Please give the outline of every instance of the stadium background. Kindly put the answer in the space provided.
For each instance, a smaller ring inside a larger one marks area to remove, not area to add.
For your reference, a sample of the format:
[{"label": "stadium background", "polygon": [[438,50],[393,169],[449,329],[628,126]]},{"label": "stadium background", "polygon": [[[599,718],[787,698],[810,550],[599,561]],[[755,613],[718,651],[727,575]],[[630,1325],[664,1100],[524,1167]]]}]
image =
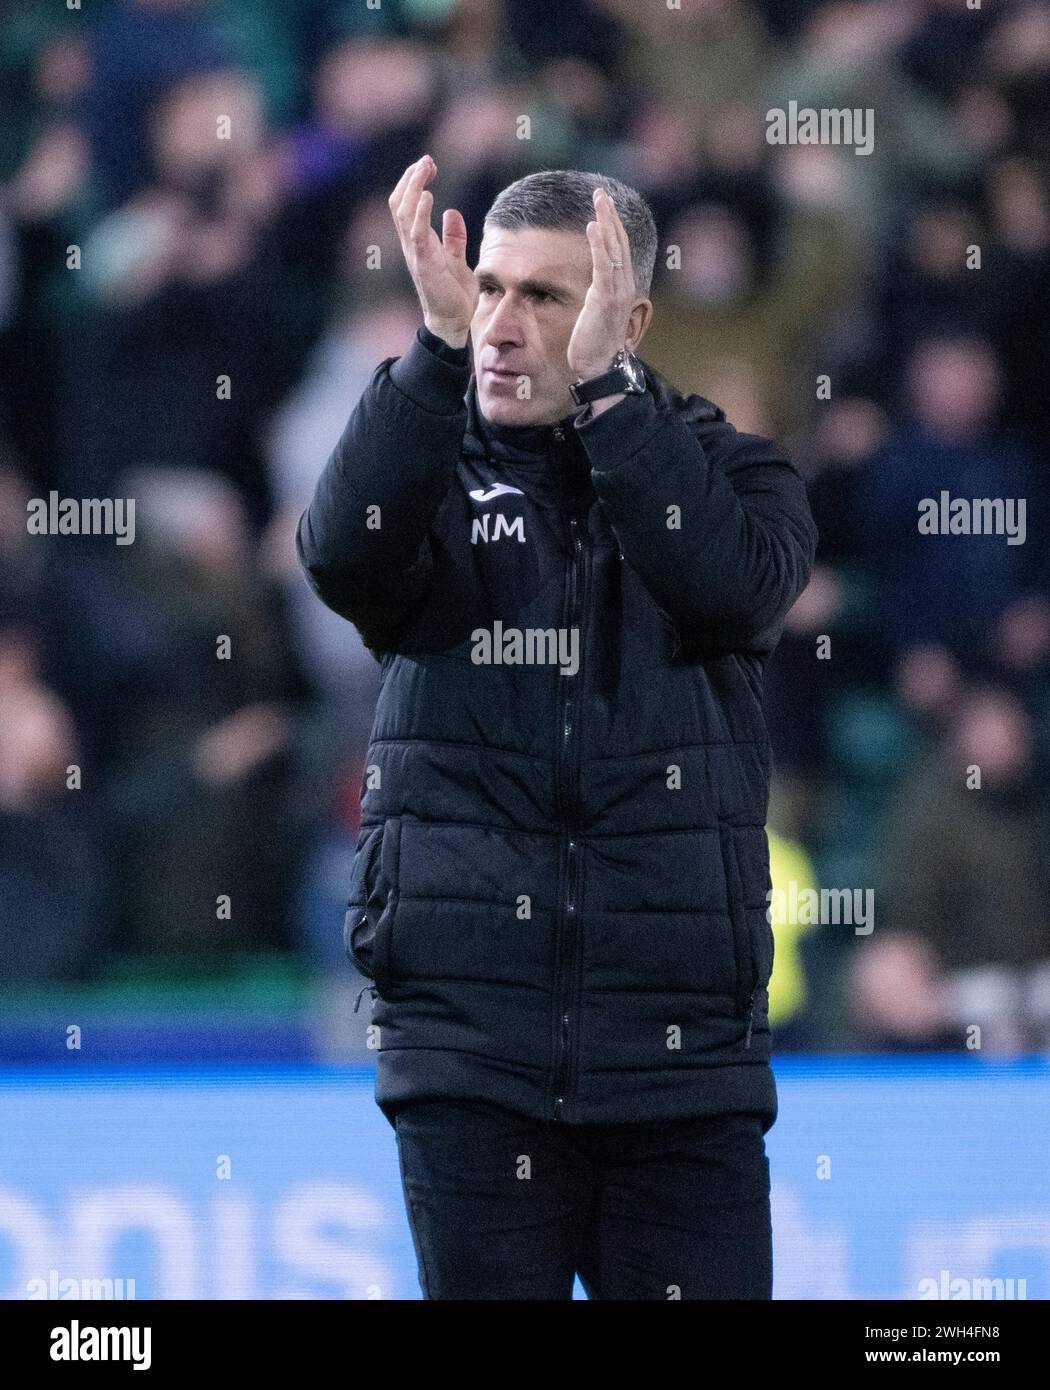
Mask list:
[{"label": "stadium background", "polygon": [[[37,1273],[138,1278],[139,1296],[417,1296],[390,1132],[372,1104],[367,1012],[340,936],[377,668],[350,627],[316,603],[294,561],[293,527],[356,398],[381,358],[405,351],[420,320],[385,200],[404,167],[425,151],[436,158],[435,209],[461,208],[475,260],[484,210],[502,186],[535,168],[579,167],[618,175],[648,195],[661,233],[652,324],[641,354],[683,388],[715,399],[738,427],[782,438],[806,477],[822,540],[816,570],[767,673],[767,707],[777,766],[770,818],[774,883],[874,893],[875,931],[779,920],[771,1006],[783,1114],[770,1135],[781,1297],[913,1297],[920,1277],[1026,1279],[1029,1298],[1050,1293],[1048,816],[1050,555],[1046,542],[1050,269],[1050,8],[1016,1],[967,9],[966,1],[664,0],[297,0],[100,0],[75,8],[30,0],[0,5],[0,1104],[0,1289],[17,1298]],[[28,535],[26,500],[134,496],[137,539]],[[766,143],[766,111],[788,105],[873,110],[874,150]],[[1028,537],[918,535],[918,499],[1025,498]],[[216,634],[231,636],[233,660],[215,660]]]}]

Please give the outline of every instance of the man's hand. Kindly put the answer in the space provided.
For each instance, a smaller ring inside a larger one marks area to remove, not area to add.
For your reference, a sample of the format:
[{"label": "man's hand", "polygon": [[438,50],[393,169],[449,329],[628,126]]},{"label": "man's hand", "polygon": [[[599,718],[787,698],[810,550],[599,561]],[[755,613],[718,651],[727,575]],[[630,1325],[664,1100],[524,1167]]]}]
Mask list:
[{"label": "man's hand", "polygon": [[575,380],[586,380],[602,374],[610,369],[617,352],[624,346],[631,313],[637,296],[628,238],[608,192],[600,187],[593,192],[597,221],[587,223],[586,231],[592,255],[592,280],[567,349],[568,364]]},{"label": "man's hand", "polygon": [[427,328],[452,346],[461,348],[468,341],[471,322],[479,299],[478,284],[466,261],[467,234],[464,220],[459,210],[447,209],[443,216],[442,241],[438,237],[430,222],[433,196],[424,186],[436,172],[436,165],[428,154],[405,170],[388,201],[398,231],[405,260],[421,304]]}]

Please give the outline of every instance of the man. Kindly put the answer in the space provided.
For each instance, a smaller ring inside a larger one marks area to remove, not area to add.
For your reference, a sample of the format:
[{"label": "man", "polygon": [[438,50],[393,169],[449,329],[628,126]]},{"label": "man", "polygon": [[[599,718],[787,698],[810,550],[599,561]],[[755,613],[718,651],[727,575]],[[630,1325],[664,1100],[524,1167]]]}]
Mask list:
[{"label": "man", "polygon": [[446,210],[440,241],[431,226],[433,161],[427,155],[406,170],[389,200],[425,320],[410,351],[377,367],[297,527],[299,559],[320,598],[355,624],[382,666],[345,931],[348,952],[373,984],[378,1104],[395,1129],[421,1284],[426,1298],[568,1299],[577,1272],[590,1298],[770,1298],[772,1274],[766,1132],[777,1116],[766,1007],[774,941],[766,917],[769,870],[765,828],[771,755],[760,706],[762,668],[810,571],[816,536],[800,476],[772,443],[736,432],[710,401],[682,395],[634,355],[648,324],[657,232],[645,200],[617,180],[574,171],[537,172],[504,189],[487,215],[477,269],[467,267],[464,218]]}]

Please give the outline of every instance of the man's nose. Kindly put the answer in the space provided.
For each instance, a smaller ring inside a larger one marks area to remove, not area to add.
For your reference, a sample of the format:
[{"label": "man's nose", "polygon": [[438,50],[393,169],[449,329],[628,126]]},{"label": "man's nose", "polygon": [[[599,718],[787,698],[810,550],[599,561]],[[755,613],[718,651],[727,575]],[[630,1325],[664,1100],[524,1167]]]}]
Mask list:
[{"label": "man's nose", "polygon": [[521,320],[519,310],[511,304],[509,299],[505,294],[499,301],[488,322],[484,335],[485,342],[490,346],[497,347],[507,343],[519,345],[523,342]]}]

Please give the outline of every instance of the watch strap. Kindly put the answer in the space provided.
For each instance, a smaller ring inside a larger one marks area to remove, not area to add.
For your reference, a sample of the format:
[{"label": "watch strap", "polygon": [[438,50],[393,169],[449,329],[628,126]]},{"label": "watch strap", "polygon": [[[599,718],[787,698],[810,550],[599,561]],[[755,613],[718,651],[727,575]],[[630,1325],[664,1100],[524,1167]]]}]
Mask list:
[{"label": "watch strap", "polygon": [[588,380],[570,384],[569,389],[573,400],[578,404],[587,404],[604,397],[619,393],[640,394],[641,390],[624,364],[626,357],[624,350],[620,350],[612,367],[607,372]]}]

